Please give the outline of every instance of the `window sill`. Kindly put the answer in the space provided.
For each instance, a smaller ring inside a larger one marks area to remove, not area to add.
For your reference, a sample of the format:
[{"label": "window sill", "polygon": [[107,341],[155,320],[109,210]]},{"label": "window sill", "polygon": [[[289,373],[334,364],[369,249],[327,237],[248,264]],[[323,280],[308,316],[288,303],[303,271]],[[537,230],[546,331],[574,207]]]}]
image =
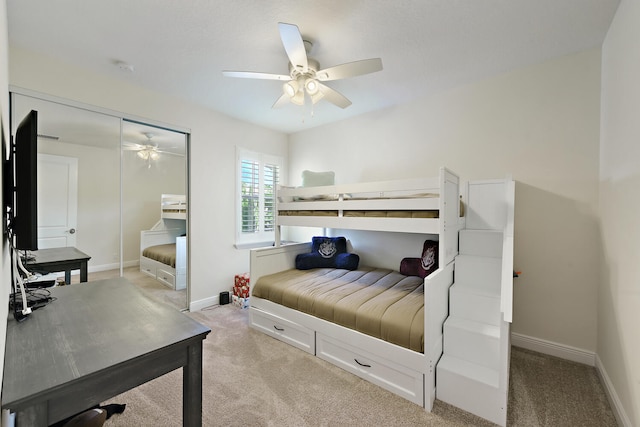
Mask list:
[{"label": "window sill", "polygon": [[237,243],[233,246],[237,249],[241,250],[246,249],[250,249],[266,247],[272,246],[274,245],[274,241],[266,241],[264,242],[255,242],[241,243]]},{"label": "window sill", "polygon": [[[234,244],[234,247],[239,250],[250,249],[269,247],[275,246],[275,242],[273,241],[266,241],[264,242],[258,242],[238,243]],[[292,243],[296,243],[295,242],[287,241],[282,241],[281,246]]]}]

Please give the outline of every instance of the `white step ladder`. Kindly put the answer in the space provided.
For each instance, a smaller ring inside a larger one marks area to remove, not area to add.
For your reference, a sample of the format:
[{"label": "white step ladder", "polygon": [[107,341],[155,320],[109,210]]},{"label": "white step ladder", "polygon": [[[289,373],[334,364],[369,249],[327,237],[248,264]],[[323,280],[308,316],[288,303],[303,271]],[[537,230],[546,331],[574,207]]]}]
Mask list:
[{"label": "white step ladder", "polygon": [[[505,427],[507,414],[510,343],[511,302],[513,275],[513,191],[515,187],[511,179],[469,184],[466,228],[459,231],[459,253],[455,261],[455,280],[450,289],[449,315],[444,325],[444,351],[436,370],[436,391],[438,399],[489,420]],[[473,204],[476,199],[479,203]]]}]

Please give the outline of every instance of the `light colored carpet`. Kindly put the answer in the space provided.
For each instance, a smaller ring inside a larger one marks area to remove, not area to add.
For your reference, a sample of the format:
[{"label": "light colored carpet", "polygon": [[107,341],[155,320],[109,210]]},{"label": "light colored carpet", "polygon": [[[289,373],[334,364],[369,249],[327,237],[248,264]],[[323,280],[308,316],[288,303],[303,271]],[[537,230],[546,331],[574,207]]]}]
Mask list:
[{"label": "light colored carpet", "polygon": [[[123,276],[153,299],[172,306],[180,310],[185,310],[187,307],[187,296],[186,289],[176,291],[164,285],[153,278],[141,272],[138,267],[131,267],[123,269]],[[89,273],[88,278],[89,281],[101,280],[120,276],[119,270],[106,270],[108,271],[95,272]],[[79,283],[79,277],[76,275],[72,275],[71,284]]]},{"label": "light colored carpet", "polygon": [[[248,311],[228,305],[186,314],[212,329],[204,343],[203,356],[203,426],[489,426],[493,424],[437,400],[433,412],[428,413],[422,408],[302,351],[251,329],[248,324]],[[594,368],[513,347],[512,354],[508,422],[509,426],[616,426],[616,422]],[[178,370],[117,396],[104,403],[123,403],[128,406],[123,414],[115,415],[105,423],[105,427],[132,426],[182,426],[182,371]],[[143,278],[137,278],[146,283],[140,287],[153,298],[173,305],[172,298],[165,297],[162,285],[157,289]],[[137,284],[134,270],[124,274]]]}]

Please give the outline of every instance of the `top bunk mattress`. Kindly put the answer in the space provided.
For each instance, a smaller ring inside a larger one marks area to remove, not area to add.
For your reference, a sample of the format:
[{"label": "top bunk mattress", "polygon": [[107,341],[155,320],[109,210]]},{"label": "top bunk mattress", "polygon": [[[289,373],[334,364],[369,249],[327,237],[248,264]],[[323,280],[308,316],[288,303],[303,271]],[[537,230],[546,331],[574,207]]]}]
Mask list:
[{"label": "top bunk mattress", "polygon": [[396,271],[362,266],[354,271],[326,268],[303,270],[293,269],[261,277],[254,286],[252,295],[314,316],[418,352],[424,352],[424,308],[423,279],[412,276],[405,276]]},{"label": "top bunk mattress", "polygon": [[145,248],[142,253],[143,256],[154,260],[170,266],[175,269],[176,263],[176,243],[170,243],[166,244],[152,246]]}]

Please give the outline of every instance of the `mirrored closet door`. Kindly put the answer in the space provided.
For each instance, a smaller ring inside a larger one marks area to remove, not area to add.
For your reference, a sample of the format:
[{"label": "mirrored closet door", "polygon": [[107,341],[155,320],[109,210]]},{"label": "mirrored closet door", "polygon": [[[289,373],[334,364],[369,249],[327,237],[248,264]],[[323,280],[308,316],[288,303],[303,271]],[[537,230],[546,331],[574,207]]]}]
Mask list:
[{"label": "mirrored closet door", "polygon": [[[123,275],[145,287],[159,299],[183,309],[188,307],[186,238],[187,230],[186,214],[178,219],[163,219],[161,213],[162,194],[181,196],[187,210],[187,133],[123,118],[117,113],[35,94],[11,92],[12,131],[31,110],[38,110],[38,249],[72,246],[89,255],[89,281]],[[183,239],[181,243],[184,247],[178,267],[158,268],[152,274],[141,267],[141,237],[147,231],[169,229]],[[72,275],[72,284],[79,280],[78,275]]]},{"label": "mirrored closet door", "polygon": [[122,163],[123,257],[125,265],[140,265],[140,272],[161,285],[157,289],[149,287],[160,298],[173,305],[187,307],[186,285],[187,277],[187,183],[186,134],[133,121],[123,120],[122,145]]}]

